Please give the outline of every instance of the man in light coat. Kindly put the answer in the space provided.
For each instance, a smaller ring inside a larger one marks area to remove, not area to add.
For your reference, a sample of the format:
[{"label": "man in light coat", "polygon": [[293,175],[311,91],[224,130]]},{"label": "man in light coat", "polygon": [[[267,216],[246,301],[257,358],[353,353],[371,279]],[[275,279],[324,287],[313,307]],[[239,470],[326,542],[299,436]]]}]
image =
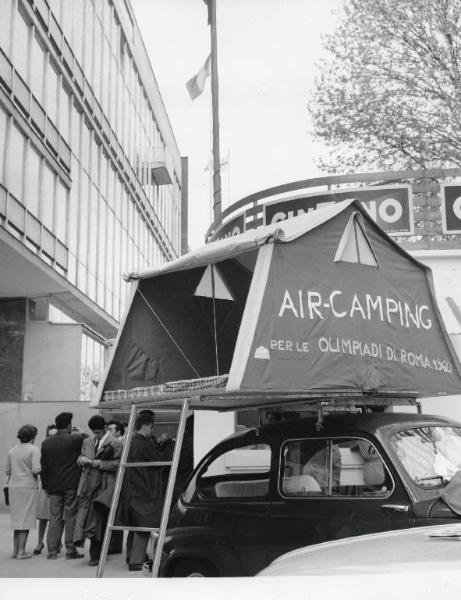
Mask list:
[{"label": "man in light coat", "polygon": [[74,543],[81,546],[86,538],[90,539],[90,567],[98,564],[107,521],[107,515],[103,515],[95,510],[95,501],[102,495],[107,502],[113,494],[116,473],[122,451],[122,443],[108,431],[104,418],[96,414],[88,421],[88,426],[94,435],[84,440],[81,454],[76,462],[83,468],[77,492],[78,498],[78,507],[74,535]]}]

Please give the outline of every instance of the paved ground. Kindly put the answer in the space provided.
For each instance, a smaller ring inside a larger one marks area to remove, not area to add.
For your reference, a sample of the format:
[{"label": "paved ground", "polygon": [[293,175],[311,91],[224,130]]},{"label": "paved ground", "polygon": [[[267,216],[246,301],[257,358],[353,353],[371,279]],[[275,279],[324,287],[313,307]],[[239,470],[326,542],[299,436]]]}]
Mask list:
[{"label": "paved ground", "polygon": [[[12,545],[12,532],[9,527],[9,514],[0,514],[0,577],[27,578],[95,578],[97,567],[88,567],[88,542],[83,551],[86,557],[82,559],[68,560],[64,559],[65,551],[61,552],[60,558],[55,561],[48,560],[46,550],[42,550],[42,554],[26,560],[11,559]],[[141,572],[129,572],[126,567],[124,555],[109,555],[104,574],[104,578],[139,578],[146,579]],[[30,532],[26,549],[30,553],[36,545],[37,537],[37,529]]]}]

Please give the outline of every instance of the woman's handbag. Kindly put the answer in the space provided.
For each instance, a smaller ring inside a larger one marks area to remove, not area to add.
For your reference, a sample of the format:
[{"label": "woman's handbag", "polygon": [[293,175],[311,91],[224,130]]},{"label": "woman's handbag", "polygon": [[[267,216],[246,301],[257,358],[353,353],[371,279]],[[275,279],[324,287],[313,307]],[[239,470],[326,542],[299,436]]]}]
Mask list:
[{"label": "woman's handbag", "polygon": [[[6,506],[9,506],[9,488],[7,484],[3,489],[4,497],[4,501]],[[9,479],[8,477],[8,481],[9,483]]]}]

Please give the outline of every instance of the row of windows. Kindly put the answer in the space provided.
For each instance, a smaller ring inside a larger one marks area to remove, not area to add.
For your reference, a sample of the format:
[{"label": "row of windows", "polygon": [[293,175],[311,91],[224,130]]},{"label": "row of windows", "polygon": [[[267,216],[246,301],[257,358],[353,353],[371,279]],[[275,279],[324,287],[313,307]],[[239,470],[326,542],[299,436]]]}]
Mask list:
[{"label": "row of windows", "polygon": [[[121,29],[112,6],[108,1],[92,3],[79,0],[57,0],[50,5],[60,21],[64,31],[73,42],[78,56],[80,47],[88,58],[86,75],[93,84],[94,90],[134,167],[149,201],[163,223],[165,231],[175,248],[180,248],[180,187],[177,178],[173,186],[158,187],[154,181],[151,167],[159,151],[161,156],[165,156],[165,148],[131,58],[128,54]],[[0,23],[0,44],[59,130],[97,186],[101,186],[104,193],[110,161],[101,148],[95,151],[96,140],[88,123],[84,120],[51,56],[42,43],[38,32],[30,25],[16,0],[2,0],[2,10],[5,16]],[[102,55],[111,57],[112,62],[104,64],[100,54],[93,52],[93,45],[102,40],[109,50]],[[81,29],[88,37],[83,45],[79,43]],[[104,77],[114,75],[115,87]],[[96,66],[102,70],[96,77],[92,75]],[[111,105],[104,102],[105,93],[111,98]],[[93,28],[94,23],[101,27],[101,32]]]},{"label": "row of windows", "polygon": [[[282,496],[289,497],[347,496],[352,497],[388,497],[393,487],[393,481],[375,446],[366,440],[350,438],[351,439],[308,439],[287,441],[283,443],[279,482],[279,489]],[[269,495],[271,456],[271,447],[265,443],[255,446],[244,446],[224,452],[203,468],[197,479],[197,493],[204,499],[240,498],[260,498]]]},{"label": "row of windows", "polygon": [[141,82],[113,7],[108,0],[83,3],[79,0],[53,0],[51,7],[72,45],[96,96],[136,170],[151,204],[156,210],[157,204],[162,203],[162,196],[168,195],[168,201],[171,208],[166,215],[173,217],[166,227],[167,234],[171,234],[172,244],[178,247],[179,237],[172,225],[179,221],[180,207],[179,181],[175,182],[174,191],[163,189],[159,193],[153,180],[151,166],[158,156],[165,157],[165,146],[151,110]]},{"label": "row of windows", "polygon": [[24,14],[15,0],[2,0],[2,18],[0,22],[0,46],[13,63],[16,70],[24,80],[51,120],[58,128],[67,143],[69,140],[69,121],[71,97],[70,92],[64,84],[58,68],[45,48],[39,36],[28,23]]},{"label": "row of windows", "polygon": [[20,202],[68,248],[67,279],[118,320],[125,309],[129,288],[122,278],[123,273],[164,262],[164,257],[158,244],[129,194],[111,169],[104,193],[94,185],[87,173],[79,164],[74,156],[72,168],[74,176],[70,193],[45,159],[41,157],[13,120],[0,107],[0,151],[3,158],[0,162],[0,181]]},{"label": "row of windows", "polygon": [[8,118],[5,112],[0,108],[0,171],[0,181],[20,202],[26,206],[27,210],[39,220],[65,244],[67,235],[68,195],[68,191],[63,183],[18,127],[12,119]]},{"label": "row of windows", "polygon": [[[0,44],[71,147],[71,189],[67,189],[64,183],[13,120],[0,109],[0,150],[4,158],[0,162],[0,181],[27,209],[69,249],[66,272],[59,269],[68,279],[115,318],[119,319],[124,309],[129,289],[122,279],[122,273],[165,261],[165,257],[158,243],[79,106],[79,100],[73,97],[38,31],[28,20],[26,6],[19,0],[1,0]],[[131,157],[144,191],[174,247],[180,248],[180,187],[178,179],[172,186],[156,186],[152,176],[152,164],[156,158],[155,145],[161,145],[162,141],[137,75],[113,7],[106,1],[55,0],[49,4],[83,64],[86,56],[87,77],[95,84],[94,69],[102,64],[93,55],[84,39],[89,29],[93,32],[87,42],[108,44],[115,67],[102,68],[103,73],[116,73],[121,87],[109,96],[116,98],[119,90],[125,100],[117,100],[112,114],[111,107],[103,102],[107,81],[95,88],[104,107],[119,125],[118,134],[128,145],[132,142]],[[46,254],[41,257],[52,265]],[[143,123],[149,123],[148,133]],[[110,56],[104,50],[101,56]],[[34,250],[33,244],[25,243]]]}]

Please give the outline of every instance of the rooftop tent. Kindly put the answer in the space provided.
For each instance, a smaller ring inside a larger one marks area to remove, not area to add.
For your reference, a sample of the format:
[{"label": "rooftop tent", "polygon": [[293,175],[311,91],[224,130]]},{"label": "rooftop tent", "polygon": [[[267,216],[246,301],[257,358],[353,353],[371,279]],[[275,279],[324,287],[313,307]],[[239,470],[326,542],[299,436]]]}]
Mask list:
[{"label": "rooftop tent", "polygon": [[[238,407],[253,394],[307,397],[311,394],[413,394],[421,396],[456,394],[461,391],[461,368],[443,324],[435,301],[430,270],[407,254],[373,222],[357,201],[348,200],[302,216],[212,243],[160,267],[134,275],[132,299],[94,405],[112,404],[117,395],[135,389],[152,400],[170,390],[187,389],[186,379],[193,384],[201,379],[224,375],[214,408],[225,407],[225,394],[243,398]],[[210,385],[217,384],[218,379],[204,379]],[[180,380],[179,388],[169,384]]]}]

